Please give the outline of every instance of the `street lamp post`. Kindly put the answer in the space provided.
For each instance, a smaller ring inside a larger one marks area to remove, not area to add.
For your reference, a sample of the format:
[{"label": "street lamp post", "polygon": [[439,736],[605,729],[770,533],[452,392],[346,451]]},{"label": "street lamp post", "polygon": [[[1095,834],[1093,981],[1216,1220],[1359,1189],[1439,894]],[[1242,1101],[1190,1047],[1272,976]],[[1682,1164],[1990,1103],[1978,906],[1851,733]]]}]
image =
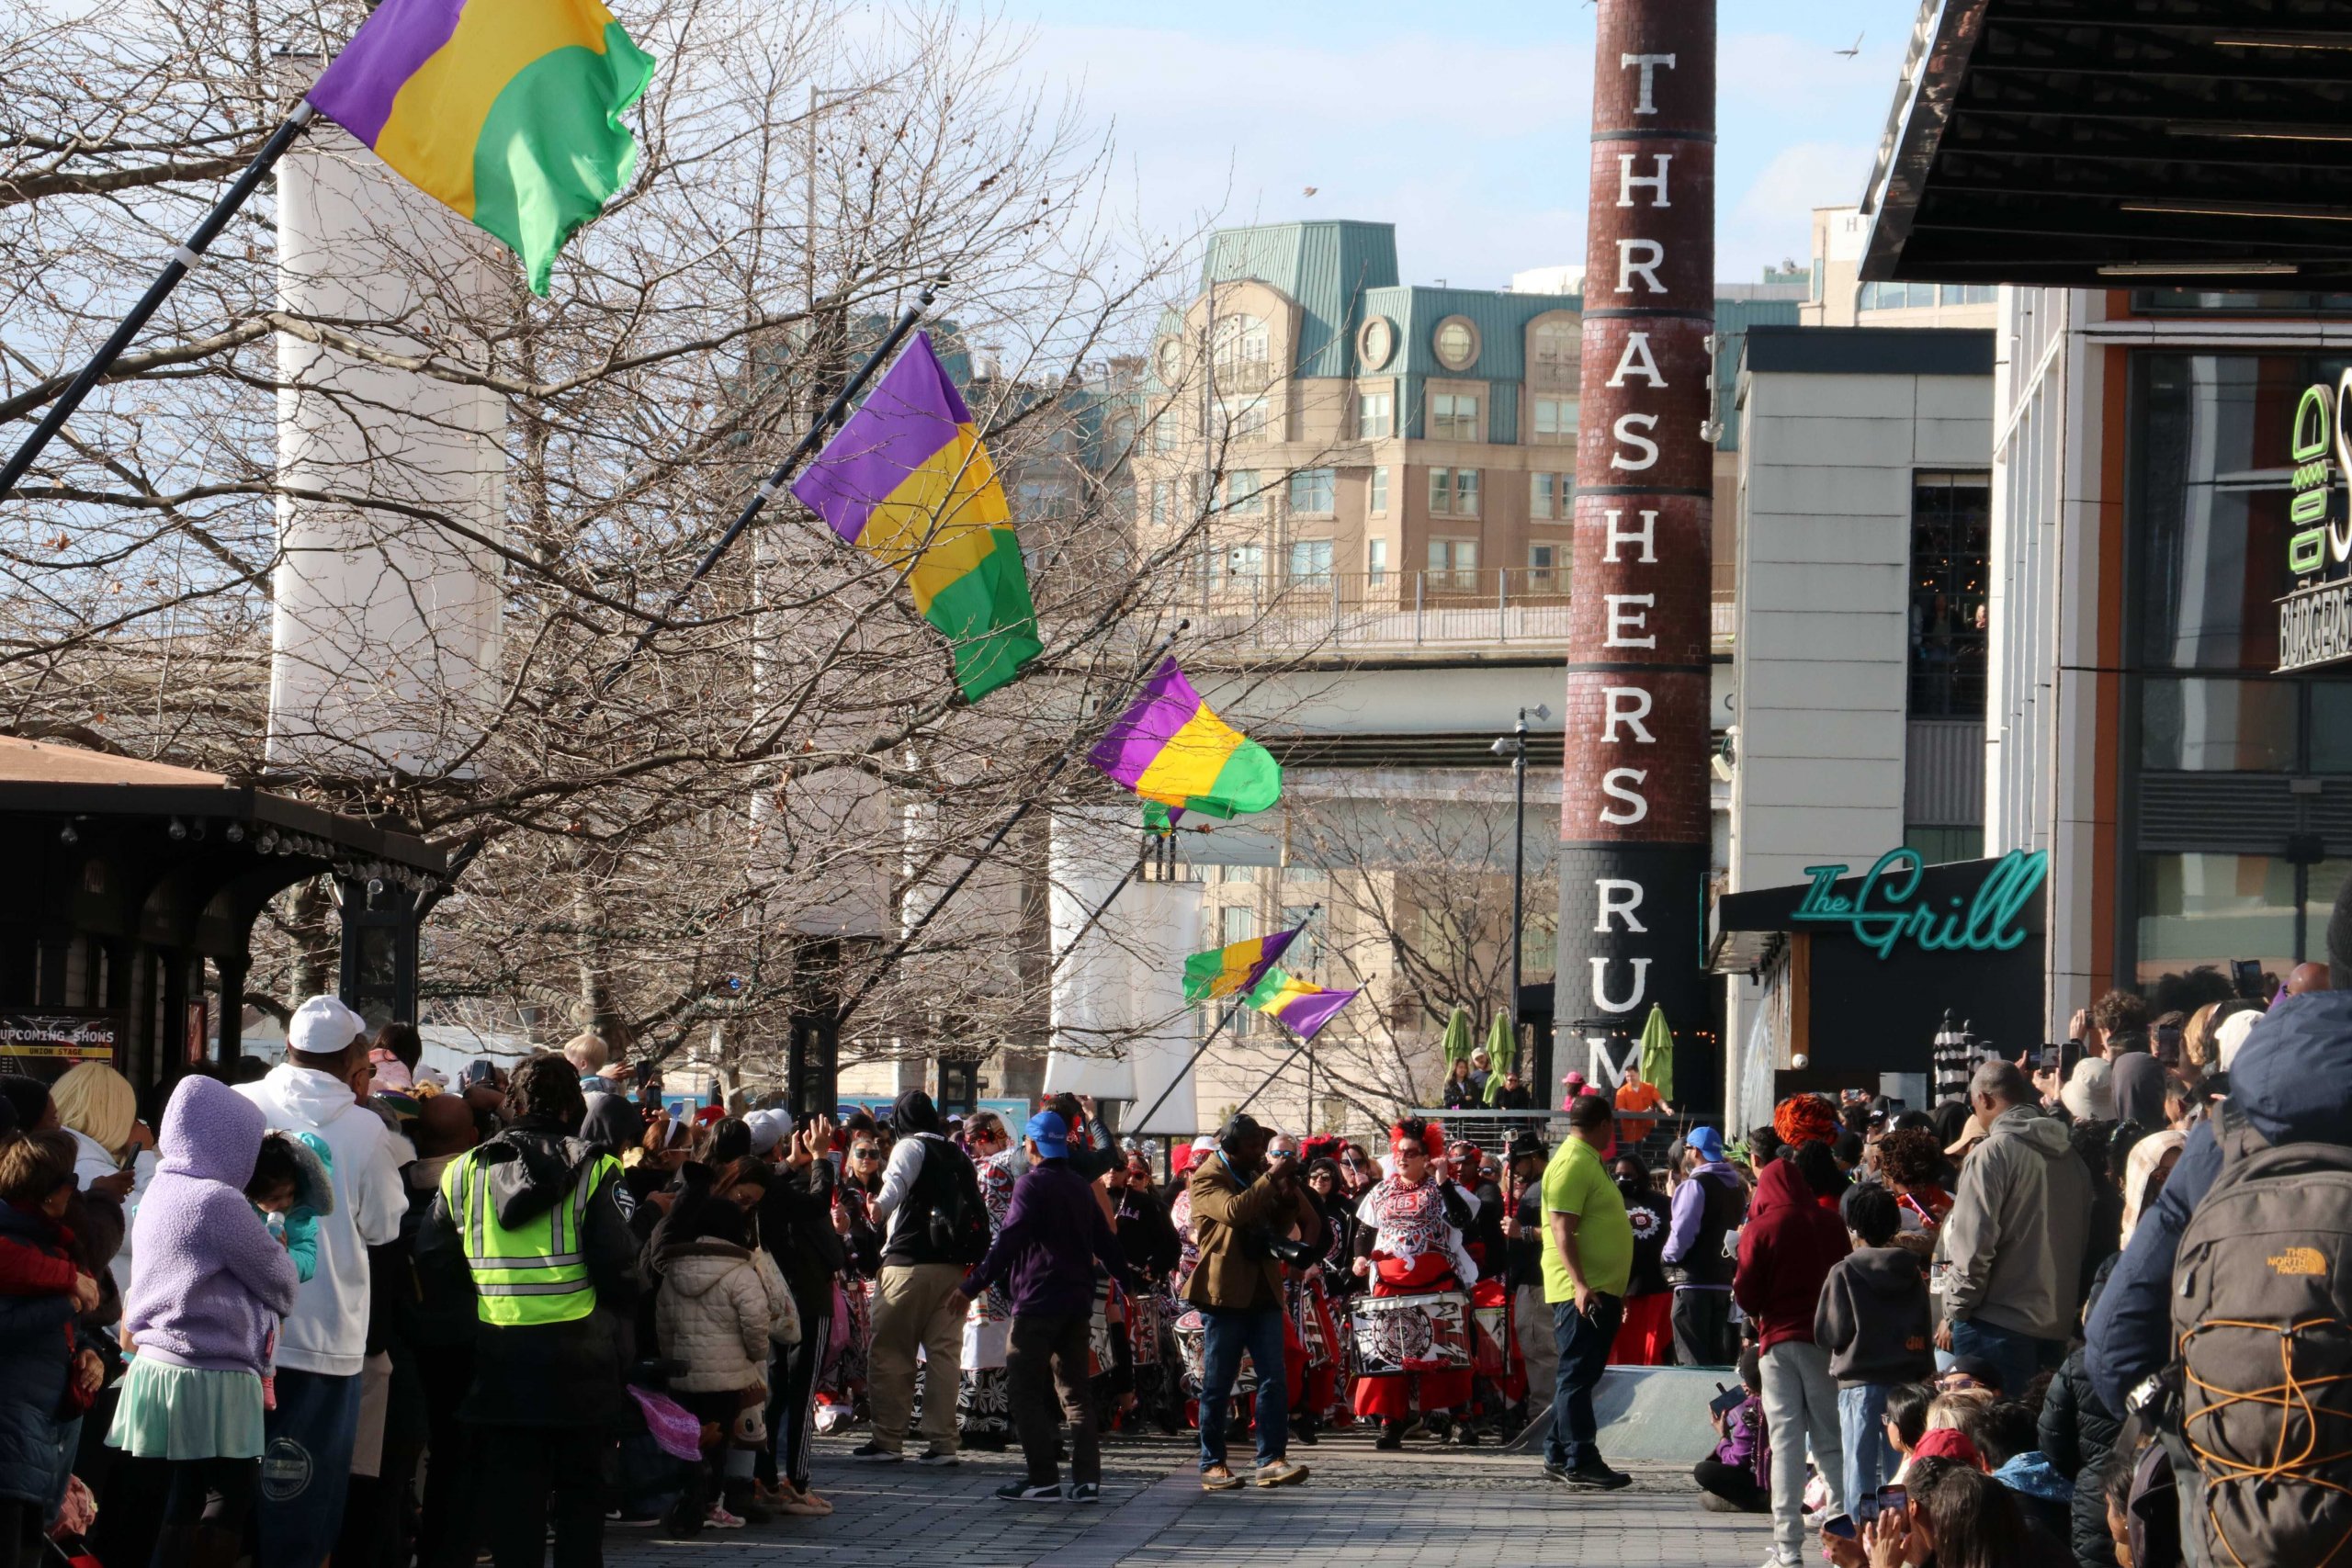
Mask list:
[{"label": "street lamp post", "polygon": [[1534,708],[1520,707],[1512,736],[1496,739],[1490,749],[1493,754],[1512,756],[1515,806],[1510,963],[1510,984],[1508,1010],[1511,1021],[1514,1063],[1516,1066],[1520,1022],[1518,1010],[1522,987],[1524,844],[1528,721],[1531,711],[1539,721],[1550,718],[1549,707],[1539,704]]}]

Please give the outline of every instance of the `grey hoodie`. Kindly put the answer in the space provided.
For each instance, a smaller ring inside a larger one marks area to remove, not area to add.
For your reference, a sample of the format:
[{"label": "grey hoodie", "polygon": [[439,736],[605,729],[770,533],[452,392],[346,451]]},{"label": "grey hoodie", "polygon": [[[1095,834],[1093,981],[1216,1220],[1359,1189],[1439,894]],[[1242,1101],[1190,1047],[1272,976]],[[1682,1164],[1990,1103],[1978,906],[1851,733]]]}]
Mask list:
[{"label": "grey hoodie", "polygon": [[1974,1321],[2046,1340],[2069,1339],[2076,1319],[2078,1288],[2092,1198],[2089,1172],[2070,1146],[2066,1124],[2025,1107],[2013,1107],[1996,1119],[1986,1137],[1962,1161],[1951,1212],[1939,1232],[1933,1269],[1942,1318]]}]

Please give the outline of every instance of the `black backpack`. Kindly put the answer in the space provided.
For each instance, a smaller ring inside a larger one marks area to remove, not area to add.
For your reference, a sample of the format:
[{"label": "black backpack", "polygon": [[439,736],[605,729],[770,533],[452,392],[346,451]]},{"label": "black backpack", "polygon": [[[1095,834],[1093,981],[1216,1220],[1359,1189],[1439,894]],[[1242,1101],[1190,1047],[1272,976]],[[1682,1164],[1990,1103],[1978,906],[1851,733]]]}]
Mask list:
[{"label": "black backpack", "polygon": [[926,1203],[925,1232],[930,1249],[940,1260],[971,1267],[984,1259],[992,1239],[992,1228],[970,1159],[959,1146],[944,1139],[926,1137],[922,1140],[923,1161],[915,1184],[917,1195]]},{"label": "black backpack", "polygon": [[2313,1564],[2330,1561],[2352,1534],[2352,1146],[2332,1143],[2271,1144],[2226,1108],[2214,1129],[2223,1165],[2182,1232],[2174,1277],[2172,1323],[2182,1380],[2177,1441],[2193,1461],[2204,1485],[2199,1521],[2205,1562],[2217,1564]]}]

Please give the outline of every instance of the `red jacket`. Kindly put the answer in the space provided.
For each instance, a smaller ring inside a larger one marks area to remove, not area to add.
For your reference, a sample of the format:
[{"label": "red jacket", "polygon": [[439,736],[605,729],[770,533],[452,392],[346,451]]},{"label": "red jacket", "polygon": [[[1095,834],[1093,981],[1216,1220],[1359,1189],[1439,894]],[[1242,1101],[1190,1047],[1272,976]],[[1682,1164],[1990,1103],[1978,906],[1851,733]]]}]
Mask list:
[{"label": "red jacket", "polygon": [[1788,1340],[1811,1342],[1816,1307],[1828,1272],[1850,1249],[1841,1219],[1819,1206],[1811,1189],[1792,1164],[1776,1158],[1765,1167],[1742,1235],[1733,1295],[1746,1314],[1757,1324],[1764,1350]]}]

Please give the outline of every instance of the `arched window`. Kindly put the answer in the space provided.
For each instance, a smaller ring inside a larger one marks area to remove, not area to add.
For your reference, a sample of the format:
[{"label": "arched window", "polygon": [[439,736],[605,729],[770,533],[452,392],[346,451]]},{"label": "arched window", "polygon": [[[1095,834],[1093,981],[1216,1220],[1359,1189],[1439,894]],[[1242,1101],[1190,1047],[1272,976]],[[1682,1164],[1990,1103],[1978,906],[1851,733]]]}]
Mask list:
[{"label": "arched window", "polygon": [[1270,336],[1266,321],[1251,314],[1220,315],[1216,321],[1213,338],[1213,367],[1219,378],[1250,375],[1264,376],[1270,356]]},{"label": "arched window", "polygon": [[1581,333],[1580,323],[1576,318],[1556,314],[1539,319],[1529,330],[1528,355],[1529,381],[1539,385],[1574,389],[1579,378]]}]

